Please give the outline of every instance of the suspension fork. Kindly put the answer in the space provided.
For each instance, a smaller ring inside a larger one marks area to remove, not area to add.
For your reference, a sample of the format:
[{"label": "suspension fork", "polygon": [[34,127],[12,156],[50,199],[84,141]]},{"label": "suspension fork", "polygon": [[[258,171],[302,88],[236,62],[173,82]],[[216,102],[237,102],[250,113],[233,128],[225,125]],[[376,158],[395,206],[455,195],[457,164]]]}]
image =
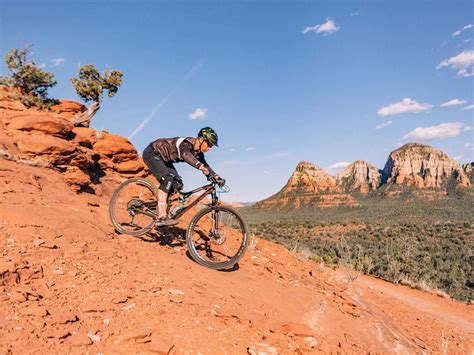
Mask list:
[{"label": "suspension fork", "polygon": [[212,199],[212,205],[211,203],[212,213],[212,217],[214,224],[214,238],[218,238],[220,237],[218,231],[218,218],[219,212],[214,208],[217,207],[218,199],[216,191],[214,190],[211,195]]}]

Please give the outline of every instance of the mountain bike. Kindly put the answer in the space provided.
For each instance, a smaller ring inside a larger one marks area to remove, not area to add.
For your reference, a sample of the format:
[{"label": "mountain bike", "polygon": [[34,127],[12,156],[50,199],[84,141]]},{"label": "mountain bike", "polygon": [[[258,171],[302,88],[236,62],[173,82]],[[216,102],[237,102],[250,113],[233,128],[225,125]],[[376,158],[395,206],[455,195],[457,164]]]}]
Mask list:
[{"label": "mountain bike", "polygon": [[[187,192],[180,192],[168,197],[167,206],[167,214],[170,218],[179,219],[207,196],[211,197],[205,203],[205,207],[197,211],[187,227],[186,234],[186,244],[190,255],[198,264],[215,270],[232,268],[243,256],[247,248],[249,241],[248,227],[241,214],[232,208],[219,203],[219,193],[230,191],[227,186],[221,187],[212,178],[209,184]],[[109,205],[109,213],[112,224],[119,233],[135,236],[141,236],[153,229],[157,223],[158,189],[156,185],[144,178],[132,178],[121,183],[113,193]],[[194,199],[190,197],[201,192]]]}]

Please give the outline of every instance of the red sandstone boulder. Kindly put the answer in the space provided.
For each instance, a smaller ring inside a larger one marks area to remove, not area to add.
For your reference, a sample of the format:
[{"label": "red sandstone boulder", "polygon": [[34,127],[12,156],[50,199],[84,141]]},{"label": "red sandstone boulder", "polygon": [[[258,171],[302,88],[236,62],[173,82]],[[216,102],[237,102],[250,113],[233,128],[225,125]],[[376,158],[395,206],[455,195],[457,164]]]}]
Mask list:
[{"label": "red sandstone boulder", "polygon": [[89,175],[88,175],[83,171],[77,167],[73,166],[71,166],[65,171],[63,176],[65,180],[71,187],[77,191],[79,191],[82,186],[86,186],[92,183],[91,182]]},{"label": "red sandstone boulder", "polygon": [[74,127],[72,123],[65,119],[55,114],[49,112],[25,111],[11,116],[10,121],[7,128],[24,131],[39,131],[46,134],[61,137],[65,137],[71,134]]},{"label": "red sandstone boulder", "polygon": [[128,139],[120,136],[104,132],[102,138],[96,140],[93,144],[93,149],[99,153],[103,154],[109,157],[114,156],[118,154],[130,155],[135,157],[137,156],[137,152],[133,145],[129,141]]},{"label": "red sandstone boulder", "polygon": [[96,132],[94,129],[83,127],[74,127],[73,129],[74,139],[79,145],[87,147],[92,148],[92,143],[96,141]]},{"label": "red sandstone boulder", "polygon": [[19,133],[13,136],[13,140],[16,145],[21,153],[45,155],[46,154],[54,154],[67,155],[73,153],[76,149],[75,145],[65,140],[51,136],[40,134]]},{"label": "red sandstone boulder", "polygon": [[119,172],[122,173],[135,173],[140,171],[143,170],[144,166],[140,161],[136,160],[131,160],[123,162],[114,165],[114,169]]},{"label": "red sandstone boulder", "polygon": [[70,100],[61,99],[59,104],[51,107],[51,111],[52,111],[56,113],[65,118],[71,119],[69,118],[71,118],[78,113],[84,112],[87,108],[82,104],[78,102]]},{"label": "red sandstone boulder", "polygon": [[26,108],[20,101],[12,100],[13,101],[5,100],[0,97],[0,112],[3,110],[17,111],[21,111],[26,110]]},{"label": "red sandstone boulder", "polygon": [[19,111],[25,110],[27,109],[20,101],[13,99],[12,95],[15,91],[15,89],[7,87],[7,86],[0,85],[0,112],[4,111],[2,110]]}]

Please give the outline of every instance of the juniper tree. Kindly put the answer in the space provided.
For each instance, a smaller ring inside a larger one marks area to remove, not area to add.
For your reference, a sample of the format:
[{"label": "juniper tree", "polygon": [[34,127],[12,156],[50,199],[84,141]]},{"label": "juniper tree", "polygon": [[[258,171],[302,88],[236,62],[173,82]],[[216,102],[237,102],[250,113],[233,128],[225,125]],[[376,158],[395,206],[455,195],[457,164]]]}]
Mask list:
[{"label": "juniper tree", "polygon": [[92,118],[100,108],[104,91],[107,91],[108,97],[112,98],[117,92],[122,83],[122,79],[123,73],[117,70],[105,69],[102,74],[91,64],[83,65],[79,70],[78,77],[72,78],[71,79],[72,84],[76,91],[77,95],[83,99],[86,103],[93,102],[86,111],[74,117],[72,121],[77,126],[84,126],[88,127]]},{"label": "juniper tree", "polygon": [[5,58],[6,65],[11,74],[10,76],[0,76],[0,84],[17,88],[18,92],[15,97],[29,107],[32,106],[46,107],[56,103],[56,100],[48,98],[47,90],[57,84],[57,81],[53,79],[55,74],[43,70],[30,59],[31,51],[31,46],[23,49],[13,49],[6,53]]}]

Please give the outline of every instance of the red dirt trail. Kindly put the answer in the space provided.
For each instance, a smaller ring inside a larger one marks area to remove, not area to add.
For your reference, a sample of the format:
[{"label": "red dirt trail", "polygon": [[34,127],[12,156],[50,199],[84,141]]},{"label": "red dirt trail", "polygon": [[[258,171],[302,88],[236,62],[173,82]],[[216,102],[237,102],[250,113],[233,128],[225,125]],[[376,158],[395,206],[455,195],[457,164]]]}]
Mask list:
[{"label": "red dirt trail", "polygon": [[79,353],[263,354],[324,353],[466,353],[474,351],[474,312],[472,306],[362,275],[353,280],[351,271],[327,269],[267,241],[253,238],[250,249],[236,270],[227,272],[214,271],[201,267],[188,258],[183,243],[184,229],[169,229],[162,235],[156,233],[142,239],[116,234],[108,220],[107,208],[110,195],[119,182],[104,178],[95,195],[71,191],[57,171],[14,163],[0,158],[0,277],[0,349],[2,353],[24,354]]}]

